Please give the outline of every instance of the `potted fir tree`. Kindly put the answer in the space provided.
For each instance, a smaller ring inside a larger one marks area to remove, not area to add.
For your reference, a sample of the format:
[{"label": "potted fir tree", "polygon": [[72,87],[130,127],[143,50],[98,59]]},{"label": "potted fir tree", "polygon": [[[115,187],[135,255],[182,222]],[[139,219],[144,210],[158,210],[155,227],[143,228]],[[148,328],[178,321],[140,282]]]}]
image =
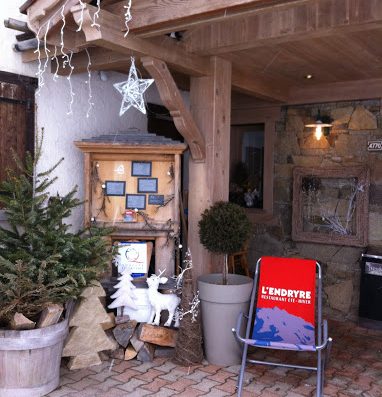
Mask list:
[{"label": "potted fir tree", "polygon": [[199,222],[199,234],[202,245],[212,253],[223,254],[224,262],[221,273],[204,275],[198,278],[198,286],[202,308],[203,333],[206,357],[210,363],[218,365],[232,365],[240,363],[241,355],[241,349],[231,330],[235,325],[237,317],[241,311],[246,312],[248,308],[253,283],[252,279],[246,276],[234,274],[228,274],[227,263],[227,255],[238,251],[249,238],[251,230],[251,225],[243,208],[233,203],[220,201],[204,211]]},{"label": "potted fir tree", "polygon": [[[35,160],[28,152],[24,166],[15,156],[17,164],[17,172],[9,171],[7,180],[0,184],[0,205],[6,213],[8,226],[0,228],[0,396],[42,396],[55,389],[59,383],[59,372],[63,343],[68,331],[68,319],[62,315],[59,323],[42,328],[40,313],[47,312],[47,307],[55,307],[79,296],[84,287],[96,279],[111,257],[109,246],[104,238],[105,230],[83,230],[73,234],[63,220],[71,214],[71,210],[82,203],[74,197],[76,189],[63,196],[50,196],[48,190],[56,179],[49,176],[62,160],[48,171],[35,174],[36,164],[41,154],[41,142],[37,142]],[[31,328],[37,323],[35,329],[22,330],[29,326],[15,326],[15,320],[24,316],[30,321]]]}]

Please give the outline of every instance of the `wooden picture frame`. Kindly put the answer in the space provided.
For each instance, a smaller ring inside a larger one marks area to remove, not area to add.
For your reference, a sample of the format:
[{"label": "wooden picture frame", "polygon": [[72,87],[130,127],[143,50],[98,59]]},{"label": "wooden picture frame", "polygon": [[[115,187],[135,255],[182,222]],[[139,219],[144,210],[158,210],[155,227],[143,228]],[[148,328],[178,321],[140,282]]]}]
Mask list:
[{"label": "wooden picture frame", "polygon": [[152,162],[150,161],[132,161],[131,170],[131,176],[142,177],[151,177],[152,171]]},{"label": "wooden picture frame", "polygon": [[108,196],[125,196],[126,192],[126,182],[124,181],[114,181],[108,180],[106,181],[105,182],[105,195]]},{"label": "wooden picture frame", "polygon": [[352,166],[331,169],[321,168],[315,168],[295,167],[293,171],[293,206],[292,229],[292,239],[297,241],[363,247],[368,244],[368,209],[370,176],[368,167],[362,166]]},{"label": "wooden picture frame", "polygon": [[158,178],[138,178],[138,193],[157,193],[158,191]]},{"label": "wooden picture frame", "polygon": [[125,205],[126,209],[132,209],[145,210],[146,208],[146,195],[142,194],[126,194],[126,203]]}]

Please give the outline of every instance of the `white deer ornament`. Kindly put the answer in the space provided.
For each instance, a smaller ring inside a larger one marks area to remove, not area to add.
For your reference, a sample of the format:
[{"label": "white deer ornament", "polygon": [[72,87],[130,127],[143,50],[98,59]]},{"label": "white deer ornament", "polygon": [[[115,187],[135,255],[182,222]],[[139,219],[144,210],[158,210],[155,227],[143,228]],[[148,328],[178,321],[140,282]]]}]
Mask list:
[{"label": "white deer ornament", "polygon": [[159,326],[160,320],[160,315],[162,310],[168,310],[169,315],[167,321],[163,326],[170,327],[175,314],[175,322],[174,326],[179,328],[179,320],[177,312],[177,308],[180,302],[180,298],[175,294],[163,294],[158,291],[159,284],[164,284],[169,280],[165,277],[161,277],[162,272],[158,275],[153,274],[147,279],[148,289],[148,295],[149,301],[151,305],[151,317],[149,323],[155,325]]}]

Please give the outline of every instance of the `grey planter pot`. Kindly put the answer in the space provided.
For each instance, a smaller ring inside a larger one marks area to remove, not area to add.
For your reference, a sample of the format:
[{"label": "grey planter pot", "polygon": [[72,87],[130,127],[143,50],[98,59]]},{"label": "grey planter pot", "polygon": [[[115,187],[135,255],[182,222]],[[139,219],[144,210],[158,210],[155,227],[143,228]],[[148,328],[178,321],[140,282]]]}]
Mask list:
[{"label": "grey planter pot", "polygon": [[209,274],[198,277],[198,283],[199,295],[201,302],[201,307],[205,353],[207,361],[212,364],[223,366],[235,365],[241,363],[242,347],[232,333],[232,328],[235,327],[238,315],[241,311],[247,314],[253,284],[253,280],[246,276],[231,274],[228,275],[228,285],[219,284],[222,278],[222,274]]},{"label": "grey planter pot", "polygon": [[0,332],[0,397],[42,397],[55,389],[59,386],[60,378],[60,365],[64,341],[68,333],[68,319],[57,324],[44,328],[29,330],[15,331],[7,330]]}]

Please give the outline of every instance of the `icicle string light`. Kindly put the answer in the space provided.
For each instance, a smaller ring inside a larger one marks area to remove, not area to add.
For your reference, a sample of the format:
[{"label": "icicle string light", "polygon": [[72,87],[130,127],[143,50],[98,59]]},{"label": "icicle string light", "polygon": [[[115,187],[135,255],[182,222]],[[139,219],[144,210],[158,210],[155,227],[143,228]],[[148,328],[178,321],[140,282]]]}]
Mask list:
[{"label": "icicle string light", "polygon": [[95,27],[100,28],[100,25],[95,21],[99,18],[100,8],[100,0],[97,0],[97,10],[94,14],[93,17],[93,21],[91,25],[91,27],[97,26]]},{"label": "icicle string light", "polygon": [[124,16],[125,18],[125,22],[126,32],[124,35],[125,38],[127,36],[129,32],[129,28],[128,23],[132,20],[131,9],[131,1],[133,0],[129,0],[127,5],[124,6],[124,7],[126,10]]},{"label": "icicle string light", "polygon": [[56,69],[53,77],[53,81],[56,82],[58,79],[59,62],[58,60],[57,53],[57,46],[54,46],[55,50],[52,58],[51,59],[51,60],[56,62]]},{"label": "icicle string light", "polygon": [[46,57],[44,64],[41,76],[43,81],[42,84],[43,86],[44,84],[43,76],[48,66],[49,60],[49,53],[50,51],[47,46],[47,35],[50,27],[50,23],[51,21],[49,20],[45,31],[44,40],[44,47],[45,59]]},{"label": "icicle string light", "polygon": [[80,20],[78,28],[76,31],[76,32],[80,32],[82,30],[83,18],[84,13],[85,5],[82,0],[79,0],[81,7],[82,7],[81,10]]},{"label": "icicle string light", "polygon": [[92,101],[92,96],[91,77],[91,72],[90,68],[91,64],[91,60],[89,52],[87,48],[85,48],[86,53],[88,57],[88,61],[87,68],[88,78],[86,82],[88,85],[88,107],[86,117],[89,118],[90,113],[94,105],[94,104]]},{"label": "icicle string light", "polygon": [[70,93],[70,97],[69,110],[67,113],[67,115],[69,115],[73,114],[72,107],[74,100],[75,93],[73,92],[71,78],[72,73],[74,69],[74,68],[71,63],[72,58],[73,54],[73,51],[70,51],[70,56],[68,56],[68,65],[70,69],[70,72],[68,76],[67,77],[68,82],[69,82]]},{"label": "icicle string light", "polygon": [[39,39],[41,28],[42,30],[42,26],[39,27],[36,37],[37,39],[37,49],[33,52],[38,54],[38,70],[36,73],[36,75],[38,79],[38,88],[36,92],[36,93],[39,97],[41,89],[43,85],[42,66],[41,58],[40,43],[40,37]]},{"label": "icicle string light", "polygon": [[65,52],[64,47],[64,29],[66,25],[66,21],[64,12],[67,2],[66,2],[61,9],[62,24],[60,32],[60,37],[61,39],[60,44],[60,48],[63,60],[65,57],[65,59],[63,62],[63,68],[67,67],[66,66],[69,62],[69,57],[67,53]]}]

